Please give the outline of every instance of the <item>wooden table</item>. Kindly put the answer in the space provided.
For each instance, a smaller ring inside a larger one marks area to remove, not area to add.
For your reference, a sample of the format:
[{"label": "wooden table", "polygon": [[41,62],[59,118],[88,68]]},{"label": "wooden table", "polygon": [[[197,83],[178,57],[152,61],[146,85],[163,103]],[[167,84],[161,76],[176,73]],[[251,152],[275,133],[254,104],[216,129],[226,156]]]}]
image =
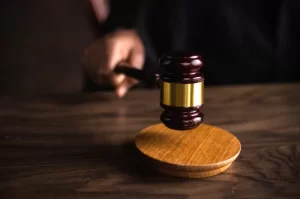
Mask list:
[{"label": "wooden table", "polygon": [[238,137],[242,144],[242,152],[232,166],[223,174],[209,178],[197,180],[182,179],[161,175],[142,162],[133,144],[134,137],[144,127],[159,122],[159,116],[162,110],[159,106],[159,90],[145,91],[132,91],[123,99],[117,99],[113,93],[63,94],[35,97],[0,97],[0,198],[7,198],[141,198],[145,199],[154,198],[197,198],[300,198],[300,84],[272,85],[205,87],[205,122],[224,128]]}]

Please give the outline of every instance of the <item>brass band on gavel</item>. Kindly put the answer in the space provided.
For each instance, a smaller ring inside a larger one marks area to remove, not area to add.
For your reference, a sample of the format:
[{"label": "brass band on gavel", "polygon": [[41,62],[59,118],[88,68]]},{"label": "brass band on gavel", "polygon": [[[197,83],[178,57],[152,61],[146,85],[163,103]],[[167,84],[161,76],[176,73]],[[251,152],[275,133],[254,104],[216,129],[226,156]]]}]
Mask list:
[{"label": "brass band on gavel", "polygon": [[204,82],[190,83],[171,83],[162,81],[161,84],[160,97],[160,103],[168,106],[179,107],[195,107],[203,105],[204,101]]}]

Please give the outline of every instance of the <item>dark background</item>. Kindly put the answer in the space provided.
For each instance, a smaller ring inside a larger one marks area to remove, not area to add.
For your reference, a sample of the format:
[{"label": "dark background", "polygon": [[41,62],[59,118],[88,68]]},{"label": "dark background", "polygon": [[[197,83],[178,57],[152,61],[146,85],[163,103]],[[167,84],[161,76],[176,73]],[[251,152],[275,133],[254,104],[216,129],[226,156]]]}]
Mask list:
[{"label": "dark background", "polygon": [[82,69],[80,63],[80,58],[84,48],[88,46],[96,37],[97,33],[96,28],[96,23],[88,0],[28,0],[24,1],[18,0],[7,0],[2,2],[0,15],[1,25],[1,55],[0,78],[0,95],[7,95],[23,93],[31,94],[55,92],[79,92],[83,89],[84,83],[84,79]]},{"label": "dark background", "polygon": [[[105,27],[97,23],[90,4],[88,0],[7,0],[2,1],[0,14],[1,30],[0,34],[1,44],[0,89],[0,95],[49,93],[56,92],[80,92],[86,89],[86,81],[80,60],[84,49],[90,45],[102,32]],[[228,80],[239,83],[244,82],[255,83],[270,80],[264,77],[269,77],[280,81],[299,80],[299,42],[297,38],[300,26],[298,14],[299,1],[279,1],[286,4],[270,4],[276,8],[269,7],[268,1],[247,1],[247,3],[242,2],[239,6],[247,7],[247,11],[245,20],[236,25],[233,30],[239,32],[242,27],[247,27],[252,35],[243,40],[244,44],[238,47],[245,50],[242,60],[239,52],[232,53],[234,60],[238,58],[243,61],[235,67],[231,65],[225,66],[224,62],[227,58],[228,46],[233,44],[233,40],[238,41],[235,37],[228,39],[224,33],[229,31],[221,25],[214,25],[215,29],[203,35],[201,45],[212,56],[206,55],[206,65],[205,70],[212,70],[205,72],[206,78],[206,84],[211,79],[218,83],[224,84]],[[151,14],[158,10],[165,15],[170,14],[160,5],[161,1],[157,0],[155,9],[151,10],[149,5],[143,6],[146,14],[142,13],[139,20],[142,26],[147,22],[154,35],[158,34],[163,37],[154,38],[150,43],[158,45],[163,44],[162,51],[168,50],[165,41],[178,25],[178,19],[174,20],[173,26],[164,29],[164,17],[150,18]],[[259,30],[254,31],[253,25],[260,25],[261,30],[274,31],[274,24],[269,23],[273,17],[279,15],[275,10],[282,7],[286,5],[285,13],[288,18],[286,26],[278,30],[287,31],[282,37],[284,42],[277,44],[275,42],[265,45],[265,41],[260,40]],[[135,20],[130,20],[132,11],[140,4],[153,1],[142,1],[134,0],[126,2],[116,1],[119,5],[113,9],[115,14],[110,18],[110,22],[115,18],[117,22],[113,23],[113,28],[120,22],[125,24]],[[240,18],[232,15],[231,10],[237,4],[229,4],[234,1],[220,1],[219,7],[208,1],[201,1],[202,13],[207,10],[206,16],[212,15],[215,17],[218,10],[211,14],[209,13],[214,10],[203,8],[204,3],[209,8],[210,3],[216,9],[222,7],[223,11],[228,12],[234,21]],[[200,17],[201,21],[197,34],[203,33],[202,29],[209,27],[214,20]],[[267,53],[276,51],[271,46],[276,44],[280,46],[276,52],[273,62],[264,62]],[[223,51],[220,46],[217,41],[223,41]],[[219,46],[219,55],[213,47]],[[284,62],[279,62],[280,55],[284,58]],[[168,7],[171,1],[163,1]],[[127,10],[124,15],[119,15],[123,10]],[[224,22],[216,19],[215,24]],[[232,76],[224,76],[225,71]],[[213,45],[209,43],[218,38]],[[221,56],[225,59],[215,59]],[[212,36],[211,32],[218,34]],[[208,74],[213,74],[212,79]],[[253,23],[255,18],[257,23]],[[173,12],[178,13],[175,9]]]}]

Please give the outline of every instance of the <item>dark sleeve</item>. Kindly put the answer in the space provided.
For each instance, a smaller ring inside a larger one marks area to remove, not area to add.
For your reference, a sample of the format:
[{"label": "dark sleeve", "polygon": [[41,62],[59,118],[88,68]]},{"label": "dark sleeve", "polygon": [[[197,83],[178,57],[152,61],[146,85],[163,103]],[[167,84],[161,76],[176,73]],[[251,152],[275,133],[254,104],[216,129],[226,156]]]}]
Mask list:
[{"label": "dark sleeve", "polygon": [[114,0],[109,0],[109,7],[110,11],[109,15],[107,19],[104,23],[100,25],[100,31],[102,35],[113,31],[120,28],[129,29],[137,29],[138,23],[143,7],[143,1],[133,0],[128,1]]}]

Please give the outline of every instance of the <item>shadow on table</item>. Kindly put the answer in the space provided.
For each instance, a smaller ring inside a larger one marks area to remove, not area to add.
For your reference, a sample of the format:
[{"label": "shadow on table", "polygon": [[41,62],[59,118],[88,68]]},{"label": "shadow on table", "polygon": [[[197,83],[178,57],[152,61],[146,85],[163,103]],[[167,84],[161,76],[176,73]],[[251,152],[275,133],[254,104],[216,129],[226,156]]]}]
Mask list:
[{"label": "shadow on table", "polygon": [[[111,167],[116,169],[117,172],[121,172],[121,174],[129,177],[139,181],[139,183],[160,183],[171,182],[173,183],[186,181],[187,179],[180,178],[167,176],[156,171],[142,155],[137,149],[133,142],[128,142],[121,145],[117,145],[111,146],[107,145],[105,146],[101,146],[101,150],[99,156],[101,156],[105,162]],[[191,181],[191,179],[188,180]]]}]

